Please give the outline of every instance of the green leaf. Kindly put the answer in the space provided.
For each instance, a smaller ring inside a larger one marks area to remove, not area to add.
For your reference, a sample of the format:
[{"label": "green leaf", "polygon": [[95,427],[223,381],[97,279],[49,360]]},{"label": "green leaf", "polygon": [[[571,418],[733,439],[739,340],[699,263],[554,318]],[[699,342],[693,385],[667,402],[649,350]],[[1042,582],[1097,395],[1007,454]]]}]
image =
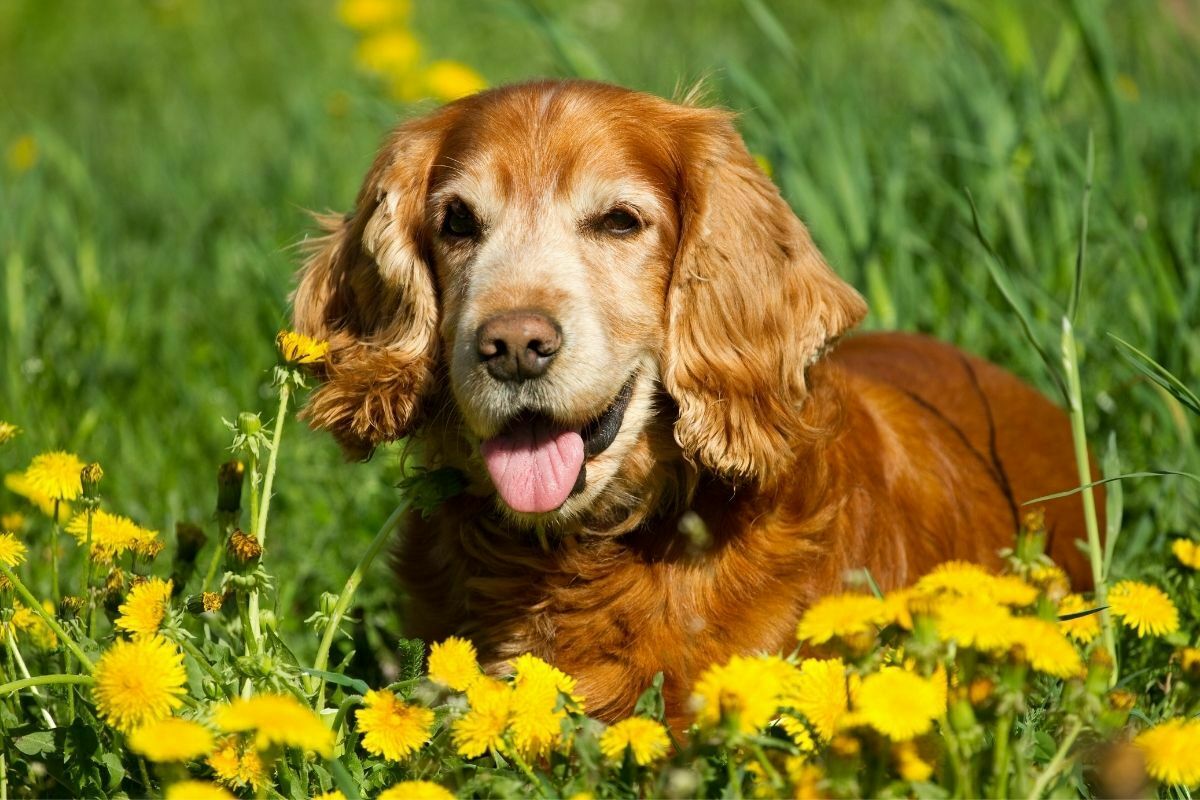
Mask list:
[{"label": "green leaf", "polygon": [[120,758],[116,755],[112,753],[105,753],[100,756],[100,761],[108,774],[107,787],[106,787],[109,792],[116,790],[124,779],[126,772]]},{"label": "green leaf", "polygon": [[1130,364],[1145,376],[1164,389],[1193,413],[1200,414],[1200,398],[1167,369],[1148,355],[1124,340],[1110,333],[1110,337],[1121,347],[1121,353]]},{"label": "green leaf", "polygon": [[444,502],[464,491],[467,485],[467,479],[461,471],[451,467],[445,467],[433,470],[416,466],[412,474],[400,481],[397,485],[408,499],[412,508],[417,509],[425,519]]},{"label": "green leaf", "polygon": [[51,753],[55,751],[54,731],[37,731],[17,738],[14,742],[15,747],[24,754],[31,755]]},{"label": "green leaf", "polygon": [[295,655],[277,634],[273,628],[268,626],[264,628],[266,636],[273,646],[275,654],[279,655],[285,663],[296,669],[301,669],[300,665]]},{"label": "green leaf", "polygon": [[662,722],[665,716],[665,703],[662,692],[664,677],[663,672],[658,672],[653,679],[651,684],[639,697],[635,705],[634,714],[651,718]]},{"label": "green leaf", "polygon": [[360,694],[364,694],[370,690],[369,685],[360,680],[349,677],[340,673],[312,669],[310,668],[300,668],[300,671],[304,674],[320,678],[328,682],[352,689]]}]

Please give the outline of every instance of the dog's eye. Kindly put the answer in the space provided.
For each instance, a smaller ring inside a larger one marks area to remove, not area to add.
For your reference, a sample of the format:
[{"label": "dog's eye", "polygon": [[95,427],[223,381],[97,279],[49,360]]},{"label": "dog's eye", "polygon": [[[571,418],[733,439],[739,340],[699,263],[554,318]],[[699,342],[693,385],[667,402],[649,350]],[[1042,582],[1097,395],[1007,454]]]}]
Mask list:
[{"label": "dog's eye", "polygon": [[454,238],[474,238],[479,232],[479,222],[468,206],[462,200],[454,200],[447,206],[441,229],[442,235]]},{"label": "dog's eye", "polygon": [[621,208],[614,208],[605,214],[599,221],[599,228],[607,233],[619,236],[629,235],[639,230],[641,226],[640,220],[628,210]]}]

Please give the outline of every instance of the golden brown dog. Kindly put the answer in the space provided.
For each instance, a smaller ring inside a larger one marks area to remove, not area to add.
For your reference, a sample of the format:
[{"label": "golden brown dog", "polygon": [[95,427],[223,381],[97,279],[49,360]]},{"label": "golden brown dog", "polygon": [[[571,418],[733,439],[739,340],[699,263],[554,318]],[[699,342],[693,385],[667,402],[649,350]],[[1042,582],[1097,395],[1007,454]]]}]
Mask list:
[{"label": "golden brown dog", "polygon": [[[1067,417],[1039,394],[1002,369],[933,340],[905,334],[864,334],[830,346],[866,314],[863,299],[828,268],[806,230],[747,152],[727,113],[595,83],[550,81],[498,89],[461,100],[394,130],[368,173],[352,213],[333,222],[302,271],[294,309],[300,331],[330,340],[331,352],[305,414],[360,458],[380,443],[412,435],[429,464],[459,467],[470,479],[469,491],[427,520],[412,518],[399,553],[412,633],[430,640],[456,634],[472,638],[488,666],[529,650],[576,676],[590,711],[605,719],[625,714],[655,673],[664,671],[670,713],[677,720],[698,671],[735,653],[791,650],[797,618],[816,596],[839,589],[848,570],[866,567],[883,588],[900,586],[949,558],[996,564],[998,550],[1012,543],[1022,501],[1078,484]],[[1047,506],[1052,554],[1079,585],[1088,579],[1074,541],[1082,532],[1080,501],[1072,497]]]}]

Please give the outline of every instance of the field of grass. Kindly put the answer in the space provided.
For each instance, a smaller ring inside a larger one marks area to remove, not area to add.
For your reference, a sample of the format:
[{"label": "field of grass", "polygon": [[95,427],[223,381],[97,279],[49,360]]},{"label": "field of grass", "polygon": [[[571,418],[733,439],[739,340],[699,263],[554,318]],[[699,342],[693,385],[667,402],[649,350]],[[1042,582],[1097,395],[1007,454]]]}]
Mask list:
[{"label": "field of grass", "polygon": [[[1117,471],[1200,471],[1193,413],[1122,357],[1115,335],[1153,357],[1187,385],[1200,385],[1200,8],[1189,2],[914,0],[910,2],[783,2],[779,0],[501,0],[414,0],[409,19],[425,64],[447,59],[469,65],[491,85],[548,75],[597,77],[667,96],[703,77],[713,102],[735,109],[750,149],[761,156],[835,269],[862,290],[872,309],[866,327],[926,331],[1004,364],[1058,398],[1060,320],[1072,307],[1081,356],[1083,410],[1092,447]],[[340,20],[334,1],[93,3],[14,0],[0,4],[0,406],[0,418],[24,430],[0,452],[0,473],[19,472],[36,453],[63,448],[104,465],[104,505],[163,533],[170,562],[176,524],[193,523],[213,531],[217,466],[230,457],[228,420],[247,410],[274,417],[274,335],[289,324],[288,297],[312,210],[346,210],[387,127],[436,102],[397,95],[355,55],[365,36]],[[271,603],[282,639],[308,664],[319,639],[305,623],[320,593],[337,591],[397,501],[398,453],[384,449],[368,464],[345,465],[332,439],[312,432],[288,419],[271,514],[270,571],[279,578]],[[1169,558],[1168,538],[1200,529],[1200,486],[1184,477],[1126,480],[1112,580],[1145,575]],[[402,629],[384,559],[378,560],[354,601],[355,676],[373,685],[395,670],[394,644]],[[47,544],[30,541],[31,586],[49,586]],[[28,511],[14,493],[1,493],[0,512]],[[63,571],[80,569],[80,548],[68,548]]]}]

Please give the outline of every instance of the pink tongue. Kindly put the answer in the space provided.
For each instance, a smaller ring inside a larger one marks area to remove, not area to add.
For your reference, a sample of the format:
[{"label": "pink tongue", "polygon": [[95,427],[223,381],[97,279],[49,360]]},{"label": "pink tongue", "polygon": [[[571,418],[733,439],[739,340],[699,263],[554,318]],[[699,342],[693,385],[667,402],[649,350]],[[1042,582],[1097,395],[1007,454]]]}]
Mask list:
[{"label": "pink tongue", "polygon": [[535,419],[519,423],[513,430],[482,443],[480,449],[490,475],[502,499],[516,512],[539,513],[552,511],[563,504],[575,485],[584,457],[583,441],[578,431],[553,428],[544,420]]}]

